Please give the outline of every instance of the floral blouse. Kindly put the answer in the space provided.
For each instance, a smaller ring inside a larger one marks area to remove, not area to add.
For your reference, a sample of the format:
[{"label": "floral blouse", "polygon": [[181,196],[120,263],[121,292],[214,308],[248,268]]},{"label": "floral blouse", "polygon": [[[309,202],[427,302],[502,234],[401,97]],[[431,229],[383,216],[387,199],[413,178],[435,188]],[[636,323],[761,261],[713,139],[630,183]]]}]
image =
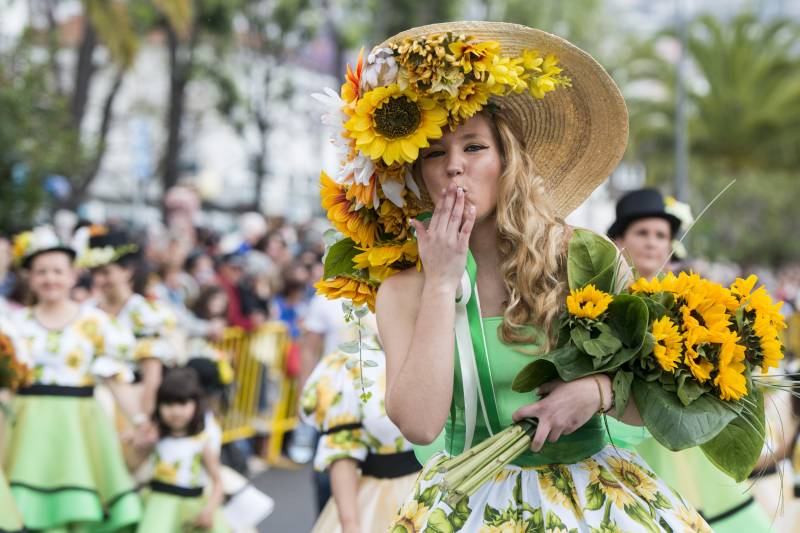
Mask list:
[{"label": "floral blouse", "polygon": [[362,354],[365,389],[369,397],[364,404],[361,399],[360,369],[358,355],[336,351],[323,358],[315,368],[304,387],[301,396],[301,418],[322,433],[314,461],[315,469],[322,471],[328,468],[335,460],[349,458],[362,462],[369,454],[390,454],[411,451],[411,445],[386,415],[384,402],[386,381],[385,354],[381,351],[364,349]]},{"label": "floral blouse", "polygon": [[159,440],[152,455],[153,468],[152,480],[185,488],[205,487],[207,480],[207,476],[203,463],[203,451],[212,444],[208,433],[204,431],[196,435],[181,437],[164,437]]},{"label": "floral blouse", "polygon": [[[137,293],[133,293],[128,299],[115,318],[124,327],[132,331],[136,339],[135,347],[131,354],[131,361],[130,365],[134,370],[139,361],[148,358],[156,358],[166,365],[172,365],[177,357],[176,348],[170,340],[176,329],[177,321],[175,314],[169,307],[159,302],[149,300]],[[89,305],[97,307],[96,301],[91,301]]]},{"label": "floral blouse", "polygon": [[93,386],[98,378],[116,378],[122,381],[132,381],[133,375],[125,363],[133,349],[134,337],[129,331],[98,309],[82,306],[73,320],[61,329],[50,329],[41,324],[34,316],[33,308],[24,308],[12,314],[12,321],[16,327],[19,336],[26,345],[30,357],[34,383],[49,385],[70,386]]}]

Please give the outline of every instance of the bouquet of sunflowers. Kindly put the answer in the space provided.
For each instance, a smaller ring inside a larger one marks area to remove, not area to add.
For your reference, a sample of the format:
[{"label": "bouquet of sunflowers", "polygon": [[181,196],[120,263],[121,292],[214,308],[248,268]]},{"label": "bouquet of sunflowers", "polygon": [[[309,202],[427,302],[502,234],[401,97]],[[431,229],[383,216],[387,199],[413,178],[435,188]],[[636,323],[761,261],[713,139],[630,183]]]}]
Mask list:
[{"label": "bouquet of sunflowers", "polygon": [[30,375],[29,369],[17,356],[14,345],[10,337],[0,331],[0,389],[7,388],[14,390],[21,386],[26,384]]},{"label": "bouquet of sunflowers", "polygon": [[377,47],[364,59],[362,51],[354,68],[348,67],[345,81],[338,93],[331,89],[313,96],[329,109],[322,121],[338,130],[332,141],[339,151],[341,165],[337,176],[321,175],[322,206],[335,229],[330,235],[323,279],[315,287],[331,299],[344,298],[373,309],[377,287],[388,276],[419,263],[416,240],[407,221],[424,211],[425,199],[411,172],[421,148],[429,147],[429,141],[441,137],[445,128],[456,126],[492,104],[489,98],[524,93],[538,99],[559,88],[570,86],[571,80],[563,74],[557,56],[528,49],[510,56],[498,42],[448,32],[423,37],[411,38]]},{"label": "bouquet of sunflowers", "polygon": [[[593,233],[578,229],[569,246],[568,264],[569,295],[559,325],[558,340],[553,350],[536,358],[515,377],[513,389],[524,393],[558,377],[566,382],[599,372],[613,376],[614,408],[621,415],[632,397],[647,429],[663,446],[674,451],[698,446],[715,466],[739,482],[750,474],[762,450],[765,437],[764,400],[758,385],[768,386],[761,375],[771,368],[776,368],[784,353],[778,333],[786,327],[782,316],[763,286],[756,289],[757,278],[737,279],[729,288],[692,274],[668,275],[650,280],[641,278],[622,292],[614,293],[618,273],[618,252],[612,243]],[[452,502],[462,499],[528,449],[536,420],[525,420],[438,466]]]}]

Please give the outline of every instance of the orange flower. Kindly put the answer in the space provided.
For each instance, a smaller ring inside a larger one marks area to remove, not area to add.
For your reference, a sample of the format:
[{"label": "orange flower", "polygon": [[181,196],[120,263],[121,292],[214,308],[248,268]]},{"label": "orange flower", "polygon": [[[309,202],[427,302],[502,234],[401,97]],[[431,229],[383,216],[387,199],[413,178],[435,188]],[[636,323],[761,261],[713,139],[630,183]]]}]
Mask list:
[{"label": "orange flower", "polygon": [[375,309],[375,299],[377,291],[376,287],[364,281],[346,276],[338,276],[328,280],[321,280],[314,285],[319,293],[330,299],[334,300],[340,298],[351,300],[355,305],[362,305],[366,304],[373,313]]},{"label": "orange flower", "polygon": [[341,87],[341,98],[347,103],[349,108],[354,108],[355,104],[361,96],[361,80],[363,69],[363,56],[364,50],[362,46],[359,54],[355,70],[348,64],[347,68],[346,81]]},{"label": "orange flower", "polygon": [[356,210],[356,206],[352,200],[348,199],[347,191],[344,186],[333,181],[326,173],[322,172],[320,177],[321,187],[322,207],[326,209],[328,218],[337,229],[352,239],[358,244],[364,246],[370,246],[374,243],[377,230],[377,223],[368,209]]}]

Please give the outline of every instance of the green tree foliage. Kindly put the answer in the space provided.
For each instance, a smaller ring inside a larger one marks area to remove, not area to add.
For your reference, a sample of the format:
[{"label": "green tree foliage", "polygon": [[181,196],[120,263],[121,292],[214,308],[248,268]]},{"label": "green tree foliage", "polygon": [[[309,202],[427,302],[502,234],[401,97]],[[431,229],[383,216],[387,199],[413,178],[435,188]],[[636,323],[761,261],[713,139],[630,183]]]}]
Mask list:
[{"label": "green tree foliage", "polygon": [[[705,14],[690,24],[687,50],[690,60],[687,75],[692,204],[697,213],[733,178],[739,180],[698,224],[692,235],[692,252],[748,263],[762,262],[775,264],[800,259],[800,248],[789,243],[796,206],[792,205],[800,195],[800,98],[800,25],[789,19],[762,21],[750,14],[740,14],[727,22]],[[645,162],[650,183],[663,185],[670,182],[674,173],[674,125],[675,63],[655,52],[660,48],[677,46],[673,32],[665,32],[631,53],[629,65],[631,79],[639,81],[641,90],[628,99],[631,110],[631,155]]]}]

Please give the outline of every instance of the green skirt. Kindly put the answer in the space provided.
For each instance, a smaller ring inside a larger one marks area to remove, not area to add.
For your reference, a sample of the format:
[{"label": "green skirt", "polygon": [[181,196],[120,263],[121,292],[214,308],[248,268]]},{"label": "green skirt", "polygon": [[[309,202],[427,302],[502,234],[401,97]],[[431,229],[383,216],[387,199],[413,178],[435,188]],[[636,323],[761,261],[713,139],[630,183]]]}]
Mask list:
[{"label": "green skirt", "polygon": [[16,505],[13,499],[1,469],[0,471],[0,533],[21,533],[23,530],[23,524],[22,519],[17,510]]},{"label": "green skirt", "polygon": [[141,505],[133,480],[126,467],[117,435],[111,423],[94,397],[75,397],[40,395],[26,395],[13,398],[5,441],[4,463],[10,489],[26,527],[30,529],[47,529],[80,526],[81,531],[98,532],[132,529],[141,516]]},{"label": "green skirt", "polygon": [[215,533],[229,533],[230,530],[227,526],[220,507],[216,512],[213,526],[209,529],[201,529],[192,527],[191,525],[206,505],[207,501],[204,496],[189,497],[154,491],[148,489],[143,492],[144,512],[136,533],[188,533],[192,532]]},{"label": "green skirt", "polygon": [[710,463],[698,447],[678,452],[672,452],[663,447],[654,439],[649,439],[636,448],[641,456],[664,481],[693,505],[704,517],[716,533],[758,533],[770,531],[770,518],[752,497],[749,482],[737,483]]}]

